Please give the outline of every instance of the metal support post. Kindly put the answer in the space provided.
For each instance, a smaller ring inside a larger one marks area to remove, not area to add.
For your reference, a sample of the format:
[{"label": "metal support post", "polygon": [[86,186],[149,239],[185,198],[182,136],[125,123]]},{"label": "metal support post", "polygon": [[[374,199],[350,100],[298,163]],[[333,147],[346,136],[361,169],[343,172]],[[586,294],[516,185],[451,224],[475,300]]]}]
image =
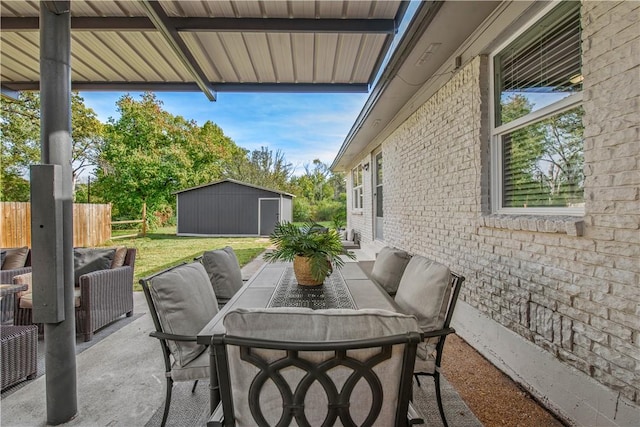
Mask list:
[{"label": "metal support post", "polygon": [[44,324],[45,343],[47,423],[55,425],[69,421],[78,413],[76,376],[73,249],[73,224],[71,116],[71,34],[70,1],[40,1],[40,9],[41,146],[42,164],[60,165],[60,178],[59,195],[62,207],[61,232],[54,234],[62,248],[62,257],[57,261],[51,257],[37,255],[47,253],[47,247],[33,247],[33,263],[34,279],[39,277],[38,268],[56,272],[63,277],[63,318],[61,322]]}]

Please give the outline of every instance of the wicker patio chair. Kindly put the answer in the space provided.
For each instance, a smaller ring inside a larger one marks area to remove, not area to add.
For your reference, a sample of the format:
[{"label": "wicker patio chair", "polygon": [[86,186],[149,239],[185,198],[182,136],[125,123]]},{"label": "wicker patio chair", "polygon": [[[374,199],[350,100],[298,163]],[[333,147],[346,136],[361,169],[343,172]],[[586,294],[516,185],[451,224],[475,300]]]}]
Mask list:
[{"label": "wicker patio chair", "polygon": [[443,351],[446,337],[455,331],[450,325],[453,313],[464,277],[451,272],[446,266],[421,256],[413,256],[405,268],[394,300],[405,314],[414,314],[417,318],[423,333],[424,341],[418,345],[414,374],[418,385],[420,385],[419,376],[430,376],[434,378],[437,403],[440,415],[444,426],[448,426],[442,402],[440,383],[440,370]]},{"label": "wicker patio chair", "polygon": [[230,311],[224,318],[226,333],[212,338],[222,399],[209,421],[208,426],[248,426],[291,425],[308,426],[361,425],[399,426],[424,423],[410,403],[416,347],[422,338],[415,317],[381,310],[314,310],[303,308],[269,308],[265,309],[238,309]]},{"label": "wicker patio chair", "polygon": [[158,339],[162,350],[165,367],[166,393],[162,423],[162,427],[166,424],[170,407],[173,383],[177,381],[194,381],[193,392],[199,379],[210,378],[210,361],[206,346],[196,344],[196,335],[218,312],[218,304],[206,272],[202,264],[198,262],[184,263],[162,271],[154,275],[140,280],[156,330],[149,335]]},{"label": "wicker patio chair", "polygon": [[9,256],[5,254],[7,261],[2,263],[2,269],[0,269],[0,284],[12,284],[14,276],[31,272],[31,250],[26,247],[18,248],[2,249],[3,253],[12,255]]},{"label": "wicker patio chair", "polygon": [[13,385],[21,381],[35,378],[37,374],[37,327],[33,325],[29,326],[3,326],[0,330],[1,339],[0,354],[1,375],[0,378],[0,389],[4,389]]},{"label": "wicker patio chair", "polygon": [[[136,248],[127,248],[122,266],[101,270],[93,271],[79,276],[78,285],[75,290],[76,296],[75,301],[76,333],[81,334],[85,342],[90,341],[93,337],[94,332],[118,319],[122,316],[130,317],[133,313],[133,281],[136,252]],[[33,324],[32,317],[32,301],[30,292],[23,292],[16,300],[14,320],[14,325],[26,325]],[[31,285],[32,276],[28,274],[14,277],[14,283],[27,283]],[[41,333],[44,325],[37,324]]]}]

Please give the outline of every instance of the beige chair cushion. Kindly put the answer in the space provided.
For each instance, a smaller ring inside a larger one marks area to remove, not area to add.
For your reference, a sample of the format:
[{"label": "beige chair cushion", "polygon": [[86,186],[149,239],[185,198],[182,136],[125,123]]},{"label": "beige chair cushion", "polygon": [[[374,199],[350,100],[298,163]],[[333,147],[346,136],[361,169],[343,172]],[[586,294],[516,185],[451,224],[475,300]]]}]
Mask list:
[{"label": "beige chair cushion", "polygon": [[[420,332],[415,317],[382,310],[350,310],[344,309],[314,310],[303,308],[274,308],[270,309],[238,309],[230,312],[225,316],[224,323],[228,335],[233,335],[282,341],[322,341],[362,339],[402,334],[412,331]],[[228,349],[236,426],[255,426],[247,400],[249,387],[258,370],[254,365],[241,360],[238,348],[231,345]],[[394,424],[404,346],[396,345],[393,349],[391,358],[378,365],[373,369],[382,382],[385,394],[382,410],[375,425],[389,426]],[[326,397],[323,388],[318,386],[308,392],[305,402],[305,414],[312,425],[320,425],[326,414]],[[363,421],[370,406],[371,393],[366,381],[361,380],[353,391],[350,409],[357,425]],[[279,391],[268,385],[262,389],[261,398],[263,414],[270,425],[275,425],[282,412],[282,403]],[[343,367],[327,371],[333,382],[341,386],[352,371]],[[293,390],[302,377],[300,370],[292,368],[280,371]],[[376,354],[377,350],[349,350],[348,355],[356,360],[363,360]],[[318,352],[305,352],[303,358],[315,364],[325,360],[327,354]],[[272,350],[253,350],[261,356],[271,360],[283,357],[285,352]]]},{"label": "beige chair cushion", "polygon": [[27,292],[31,292],[32,286],[33,277],[31,272],[23,274],[14,276],[12,280],[13,280],[13,284],[25,284],[27,285],[27,289],[16,294],[16,298],[18,298],[23,294]]},{"label": "beige chair cushion", "polygon": [[212,286],[217,298],[222,299],[229,299],[242,287],[243,283],[241,270],[235,253],[231,247],[228,246],[222,249],[204,252],[202,259],[202,263],[206,270]]},{"label": "beige chair cushion", "polygon": [[[218,312],[218,304],[204,267],[198,262],[182,265],[153,277],[150,284],[150,292],[163,330],[168,333],[181,335],[196,336],[199,332]],[[168,344],[178,366],[184,367],[202,353],[206,347],[193,342],[181,342],[168,340]]]},{"label": "beige chair cushion", "polygon": [[423,342],[418,345],[414,370],[415,373],[419,373],[434,374],[436,367],[435,363],[436,351],[436,345],[425,342]]},{"label": "beige chair cushion", "polygon": [[1,268],[3,270],[11,270],[20,268],[24,267],[28,257],[29,249],[26,245],[25,247],[4,249],[5,253]]},{"label": "beige chair cushion", "polygon": [[390,294],[395,294],[397,290],[404,271],[411,257],[406,251],[389,247],[384,247],[377,256],[371,272],[371,278],[384,288]]},{"label": "beige chair cushion", "polygon": [[210,379],[210,372],[209,368],[210,364],[210,355],[208,351],[204,351],[184,367],[178,365],[177,361],[172,362],[171,376],[174,381],[188,381],[200,379]]},{"label": "beige chair cushion", "polygon": [[418,319],[419,324],[423,331],[430,331],[437,330],[443,327],[451,290],[450,282],[451,274],[449,268],[441,264],[421,256],[413,256],[407,265],[402,277],[395,297],[395,301],[404,313],[415,315]]},{"label": "beige chair cushion", "polygon": [[[20,308],[29,309],[33,309],[33,294],[31,290],[27,291],[29,292],[25,292],[20,296],[19,305]],[[74,307],[80,307],[81,301],[81,292],[79,288],[74,288]]]}]

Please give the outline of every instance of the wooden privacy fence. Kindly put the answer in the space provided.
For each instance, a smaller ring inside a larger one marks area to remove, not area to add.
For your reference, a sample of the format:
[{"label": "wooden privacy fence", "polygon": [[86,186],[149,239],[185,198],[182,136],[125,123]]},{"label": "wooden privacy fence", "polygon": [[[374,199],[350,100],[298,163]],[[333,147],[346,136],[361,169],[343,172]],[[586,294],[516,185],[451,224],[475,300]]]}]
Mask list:
[{"label": "wooden privacy fence", "polygon": [[[111,204],[73,204],[73,247],[81,247],[98,246],[111,239]],[[0,229],[0,247],[7,248],[12,247],[31,246],[31,205],[27,202],[0,202],[0,216],[1,220]]]}]

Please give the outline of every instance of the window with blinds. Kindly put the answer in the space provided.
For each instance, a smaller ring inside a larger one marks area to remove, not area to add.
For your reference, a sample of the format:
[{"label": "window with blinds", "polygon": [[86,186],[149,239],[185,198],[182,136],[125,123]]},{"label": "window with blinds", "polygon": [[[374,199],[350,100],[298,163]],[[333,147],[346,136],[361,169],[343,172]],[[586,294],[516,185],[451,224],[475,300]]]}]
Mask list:
[{"label": "window with blinds", "polygon": [[[495,82],[496,96],[500,101],[496,103],[496,126],[507,123],[528,113],[542,108],[571,94],[582,90],[582,74],[580,2],[566,1],[530,28],[494,57]],[[521,109],[518,115],[509,110],[509,104],[519,97],[527,99],[530,105],[530,109]]]},{"label": "window with blinds", "polygon": [[495,160],[493,168],[495,202],[494,209],[503,213],[540,213],[576,215],[584,212],[583,136],[581,24],[580,19],[580,2],[567,1],[561,3],[523,32],[493,56],[495,123],[493,134],[492,151]]}]

